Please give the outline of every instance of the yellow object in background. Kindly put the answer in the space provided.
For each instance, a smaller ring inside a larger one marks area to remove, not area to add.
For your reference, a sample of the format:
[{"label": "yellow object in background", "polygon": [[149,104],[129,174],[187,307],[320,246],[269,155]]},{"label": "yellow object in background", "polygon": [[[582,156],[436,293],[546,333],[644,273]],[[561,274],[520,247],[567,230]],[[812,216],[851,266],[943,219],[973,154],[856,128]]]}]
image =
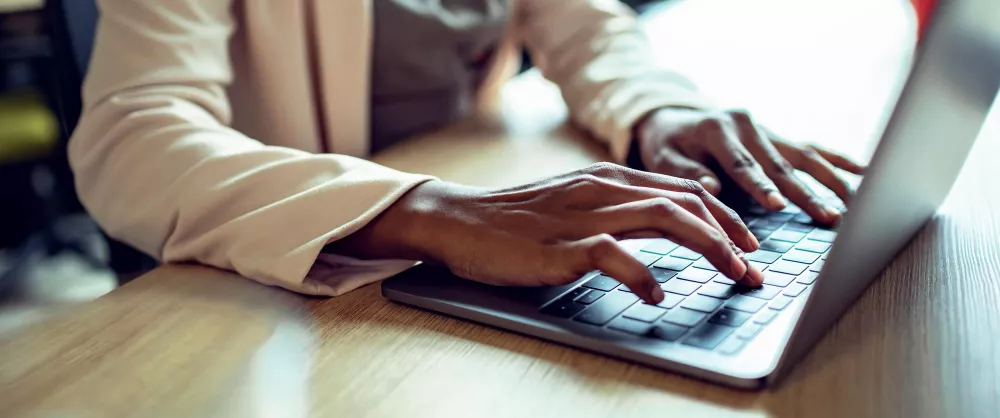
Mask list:
[{"label": "yellow object in background", "polygon": [[58,134],[58,127],[56,119],[37,92],[28,90],[0,93],[0,164],[4,164],[22,161],[46,155],[56,146]]}]

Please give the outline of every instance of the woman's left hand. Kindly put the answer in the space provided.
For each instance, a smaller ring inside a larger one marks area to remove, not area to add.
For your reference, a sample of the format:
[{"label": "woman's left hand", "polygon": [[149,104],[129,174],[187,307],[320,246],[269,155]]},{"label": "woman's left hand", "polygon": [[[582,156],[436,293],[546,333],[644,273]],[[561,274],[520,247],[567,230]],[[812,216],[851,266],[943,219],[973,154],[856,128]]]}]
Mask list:
[{"label": "woman's left hand", "polygon": [[862,174],[864,168],[841,155],[812,146],[803,146],[777,139],[752,121],[749,115],[743,112],[716,113],[686,108],[663,108],[650,113],[636,127],[636,139],[642,162],[649,171],[697,180],[711,193],[718,195],[721,185],[717,177],[705,164],[714,159],[730,177],[757,202],[766,209],[774,211],[784,208],[789,200],[818,222],[835,223],[842,215],[837,209],[828,205],[796,177],[794,170],[802,170],[831,190],[847,204],[855,190],[837,171],[836,167],[855,174]]}]

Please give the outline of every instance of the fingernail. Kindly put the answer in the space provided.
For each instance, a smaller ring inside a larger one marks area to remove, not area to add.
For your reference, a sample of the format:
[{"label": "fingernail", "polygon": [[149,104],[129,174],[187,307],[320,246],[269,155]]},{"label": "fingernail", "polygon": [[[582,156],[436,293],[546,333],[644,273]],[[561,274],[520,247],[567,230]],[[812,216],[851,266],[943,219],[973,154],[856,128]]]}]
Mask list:
[{"label": "fingernail", "polygon": [[828,218],[836,218],[840,216],[841,216],[841,212],[835,208],[828,206],[824,206],[823,209],[824,215]]},{"label": "fingernail", "polygon": [[748,262],[748,268],[747,272],[746,277],[750,285],[755,286],[759,286],[763,284],[764,277],[763,273],[756,269],[757,268],[750,267]]},{"label": "fingernail", "polygon": [[749,240],[750,246],[754,251],[758,249],[759,249],[760,245],[759,241],[757,239],[753,234],[749,234]]},{"label": "fingernail", "polygon": [[731,263],[731,269],[733,274],[732,279],[737,280],[741,278],[746,274],[748,266],[748,262],[735,255],[733,255]]},{"label": "fingernail", "polygon": [[767,202],[773,209],[778,210],[786,207],[788,203],[786,199],[778,192],[772,190],[767,196]]},{"label": "fingernail", "polygon": [[721,186],[719,182],[714,178],[710,176],[704,176],[698,179],[698,181],[708,192],[712,194],[716,194],[720,192]]},{"label": "fingernail", "polygon": [[651,297],[654,304],[658,304],[664,300],[665,295],[662,289],[658,286],[654,286],[651,292]]}]

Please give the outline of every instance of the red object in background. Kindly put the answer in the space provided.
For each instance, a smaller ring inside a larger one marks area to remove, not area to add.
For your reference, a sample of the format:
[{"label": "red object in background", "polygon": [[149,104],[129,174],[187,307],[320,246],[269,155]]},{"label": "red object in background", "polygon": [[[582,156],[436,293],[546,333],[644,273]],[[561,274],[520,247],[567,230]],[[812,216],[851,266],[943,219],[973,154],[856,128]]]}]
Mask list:
[{"label": "red object in background", "polygon": [[918,36],[923,34],[930,17],[937,5],[938,0],[910,0],[914,8],[917,20],[918,30]]}]

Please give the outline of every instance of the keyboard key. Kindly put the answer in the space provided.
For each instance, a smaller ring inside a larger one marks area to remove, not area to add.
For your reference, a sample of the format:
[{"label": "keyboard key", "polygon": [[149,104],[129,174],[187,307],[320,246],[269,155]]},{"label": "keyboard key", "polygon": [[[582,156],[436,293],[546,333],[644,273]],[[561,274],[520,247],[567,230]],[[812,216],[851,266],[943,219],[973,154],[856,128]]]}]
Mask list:
[{"label": "keyboard key", "polygon": [[589,291],[590,289],[583,287],[577,287],[572,290],[561,297],[561,299],[572,301]]},{"label": "keyboard key", "polygon": [[669,309],[673,308],[683,301],[684,297],[676,294],[670,293],[665,293],[664,298],[661,302],[655,305],[664,308]]},{"label": "keyboard key", "polygon": [[641,262],[645,265],[648,266],[652,264],[661,258],[661,255],[640,251],[639,252],[633,253],[632,256]]},{"label": "keyboard key", "polygon": [[769,213],[767,210],[760,206],[755,203],[748,208],[748,212],[753,215],[762,216],[763,216]]},{"label": "keyboard key", "polygon": [[652,327],[649,333],[652,336],[667,341],[676,341],[687,332],[689,328],[682,326],[662,322],[652,326]]},{"label": "keyboard key", "polygon": [[623,317],[651,323],[660,318],[667,310],[656,306],[644,304],[636,304],[624,312]]},{"label": "keyboard key", "polygon": [[792,298],[785,296],[778,296],[769,304],[768,308],[775,310],[782,310],[788,306],[793,300]]},{"label": "keyboard key", "polygon": [[555,301],[544,307],[541,311],[543,314],[555,316],[561,318],[569,318],[585,309],[587,305],[577,303],[570,300],[566,300],[561,298],[561,299]]},{"label": "keyboard key", "polygon": [[813,252],[822,254],[829,250],[831,244],[819,241],[805,240],[796,245],[795,248],[799,250]]},{"label": "keyboard key", "polygon": [[718,274],[716,272],[700,269],[690,268],[676,275],[676,279],[681,279],[699,283],[706,283]]},{"label": "keyboard key", "polygon": [[646,246],[641,250],[648,252],[654,253],[662,255],[666,255],[680,246],[668,240],[664,239],[657,239]]},{"label": "keyboard key", "polygon": [[718,347],[718,352],[724,355],[734,355],[738,353],[746,344],[747,340],[736,338],[731,338]]},{"label": "keyboard key", "polygon": [[779,259],[782,254],[777,252],[770,251],[764,250],[758,250],[748,254],[748,258],[750,261],[754,261],[762,263],[769,264],[773,263]]},{"label": "keyboard key", "polygon": [[818,276],[818,273],[814,272],[806,272],[798,276],[797,281],[798,283],[807,284],[813,284]]},{"label": "keyboard key", "polygon": [[638,297],[630,293],[620,292],[611,292],[593,304],[587,309],[575,317],[573,320],[595,325],[603,325],[633,304],[638,301]]},{"label": "keyboard key", "polygon": [[698,294],[721,299],[728,299],[738,293],[733,285],[714,282],[704,285],[699,289]]},{"label": "keyboard key", "polygon": [[785,288],[783,295],[791,297],[796,297],[800,295],[805,289],[806,291],[807,286],[799,283],[795,283]]},{"label": "keyboard key", "polygon": [[636,335],[643,336],[648,335],[652,327],[651,324],[621,317],[619,317],[609,323],[608,327],[612,329],[625,332]]},{"label": "keyboard key", "polygon": [[807,269],[811,272],[820,272],[822,268],[825,263],[825,261],[818,261]]},{"label": "keyboard key", "polygon": [[596,301],[607,293],[602,291],[596,290],[591,290],[585,294],[580,297],[576,299],[576,302],[588,305]]},{"label": "keyboard key", "polygon": [[806,264],[799,263],[782,260],[779,260],[771,265],[767,271],[783,273],[794,275],[798,275],[805,271],[809,266]]},{"label": "keyboard key", "polygon": [[784,253],[790,250],[793,246],[793,244],[785,242],[772,240],[767,240],[760,243],[760,249],[775,252]]},{"label": "keyboard key", "polygon": [[683,259],[671,256],[667,256],[660,259],[660,260],[653,264],[653,267],[658,268],[672,270],[677,271],[681,271],[688,267],[692,262],[688,260]]},{"label": "keyboard key", "polygon": [[706,349],[710,350],[714,348],[733,332],[734,328],[721,325],[711,324],[704,324],[696,329],[684,340],[684,344]]},{"label": "keyboard key", "polygon": [[610,277],[602,275],[600,275],[591,279],[582,285],[584,286],[593,289],[604,291],[610,291],[617,287],[620,283]]},{"label": "keyboard key", "polygon": [[660,283],[663,283],[670,279],[678,274],[678,271],[663,269],[654,267],[649,269],[655,280]]},{"label": "keyboard key", "polygon": [[794,213],[780,212],[773,212],[765,215],[765,219],[780,223],[784,223],[790,221],[795,215]]},{"label": "keyboard key", "polygon": [[769,300],[779,295],[782,290],[782,288],[765,284],[758,288],[747,288],[743,289],[740,293],[747,296],[750,296],[761,299]]},{"label": "keyboard key", "polygon": [[713,280],[713,282],[718,283],[725,284],[734,285],[736,282],[726,277],[721,275],[717,275]]},{"label": "keyboard key", "polygon": [[704,313],[682,308],[678,308],[673,310],[672,310],[664,317],[662,321],[684,326],[689,327],[693,327],[703,320],[708,315]]},{"label": "keyboard key", "polygon": [[735,336],[737,338],[748,340],[751,339],[759,333],[763,326],[759,324],[751,323],[737,330]]},{"label": "keyboard key", "polygon": [[703,312],[708,313],[712,312],[724,303],[722,300],[715,298],[698,295],[694,295],[686,299],[681,305],[680,307]]},{"label": "keyboard key", "polygon": [[703,258],[696,261],[693,265],[693,267],[700,269],[702,269],[712,271],[718,271],[707,259]]},{"label": "keyboard key", "polygon": [[691,260],[693,261],[702,258],[702,255],[687,248],[683,247],[679,247],[678,249],[673,251],[670,256],[680,258]]},{"label": "keyboard key", "polygon": [[795,216],[791,221],[797,223],[801,224],[805,224],[807,225],[813,223],[813,219],[806,214],[804,213],[799,213],[799,214]]},{"label": "keyboard key", "polygon": [[804,233],[808,233],[815,229],[813,226],[800,223],[792,222],[785,225],[784,229],[797,232]]},{"label": "keyboard key", "polygon": [[802,240],[807,235],[803,233],[787,230],[779,230],[770,236],[770,239],[789,242],[796,243]]},{"label": "keyboard key", "polygon": [[770,285],[782,287],[788,286],[791,283],[796,280],[796,276],[791,275],[777,272],[773,271],[768,271],[764,273],[764,283]]},{"label": "keyboard key", "polygon": [[754,313],[758,311],[765,306],[767,302],[761,299],[740,295],[736,295],[725,304],[727,308],[733,309],[745,312]]},{"label": "keyboard key", "polygon": [[765,325],[771,322],[778,314],[778,312],[773,310],[766,310],[754,318],[753,322],[757,324]]},{"label": "keyboard key", "polygon": [[661,289],[666,292],[675,293],[681,295],[687,296],[695,292],[701,285],[690,281],[680,280],[675,278],[670,280],[661,286]]},{"label": "keyboard key", "polygon": [[734,327],[738,327],[750,319],[751,314],[729,309],[722,309],[714,314],[709,320],[710,323],[725,325]]},{"label": "keyboard key", "polygon": [[750,260],[749,262],[750,266],[755,268],[759,271],[763,272],[768,266],[768,264]]},{"label": "keyboard key", "polygon": [[810,264],[818,260],[820,254],[809,252],[797,250],[793,250],[785,254],[782,259],[806,264]]},{"label": "keyboard key", "polygon": [[762,228],[758,228],[750,227],[750,231],[760,243],[765,240],[776,230],[772,229]]},{"label": "keyboard key", "polygon": [[767,229],[771,229],[776,230],[782,227],[783,222],[778,222],[765,218],[762,218],[753,223],[754,228]]},{"label": "keyboard key", "polygon": [[818,241],[830,243],[834,242],[836,236],[836,232],[832,231],[816,229],[808,235],[810,240]]}]

